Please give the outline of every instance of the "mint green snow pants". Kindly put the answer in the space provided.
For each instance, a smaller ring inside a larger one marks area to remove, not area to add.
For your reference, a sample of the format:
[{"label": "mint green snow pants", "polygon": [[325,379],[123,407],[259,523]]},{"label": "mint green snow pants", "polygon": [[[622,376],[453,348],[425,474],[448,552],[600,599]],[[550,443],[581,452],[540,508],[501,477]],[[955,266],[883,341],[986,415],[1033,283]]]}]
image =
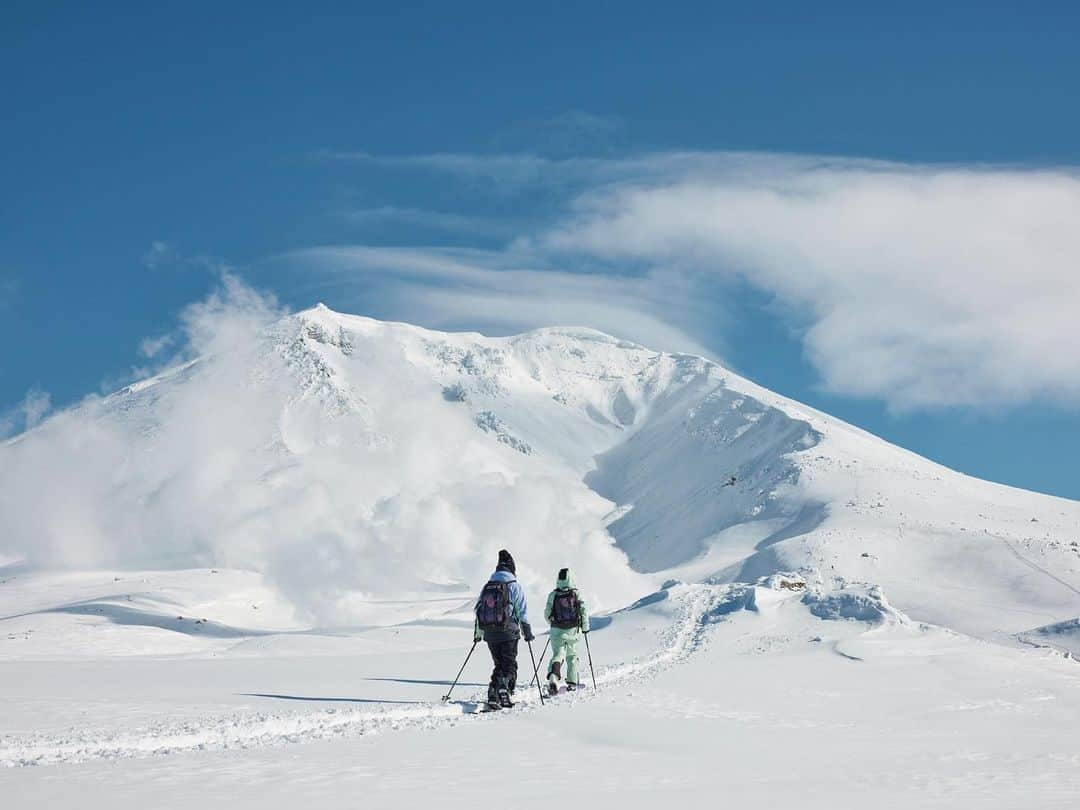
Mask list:
[{"label": "mint green snow pants", "polygon": [[564,677],[567,683],[579,684],[578,675],[578,661],[577,646],[581,637],[579,628],[563,629],[551,627],[550,632],[550,641],[552,654],[548,672],[549,677],[552,671],[551,664],[565,661]]}]

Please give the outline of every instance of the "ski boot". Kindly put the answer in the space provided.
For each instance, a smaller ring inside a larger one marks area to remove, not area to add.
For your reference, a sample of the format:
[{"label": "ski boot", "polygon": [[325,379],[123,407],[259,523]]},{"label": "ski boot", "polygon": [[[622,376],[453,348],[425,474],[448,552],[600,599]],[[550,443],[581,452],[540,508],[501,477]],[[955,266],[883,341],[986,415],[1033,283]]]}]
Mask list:
[{"label": "ski boot", "polygon": [[510,694],[508,689],[503,688],[498,690],[498,702],[499,708],[509,708],[513,706],[510,698]]},{"label": "ski boot", "polygon": [[567,691],[570,692],[576,691],[578,684],[573,682],[567,682],[566,687]]},{"label": "ski boot", "polygon": [[548,681],[548,689],[549,695],[554,696],[558,694],[558,681],[561,676],[561,662],[553,662],[549,668]]},{"label": "ski boot", "polygon": [[499,693],[494,685],[489,685],[486,707],[490,710],[497,710],[503,708],[499,698]]}]

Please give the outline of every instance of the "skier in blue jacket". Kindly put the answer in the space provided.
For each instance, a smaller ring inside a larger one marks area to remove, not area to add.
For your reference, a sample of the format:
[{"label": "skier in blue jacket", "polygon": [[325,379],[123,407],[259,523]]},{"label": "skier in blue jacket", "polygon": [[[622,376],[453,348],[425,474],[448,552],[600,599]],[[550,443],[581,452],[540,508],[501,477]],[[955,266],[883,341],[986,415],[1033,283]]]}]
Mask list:
[{"label": "skier in blue jacket", "polygon": [[516,688],[517,672],[517,652],[519,639],[523,636],[527,643],[534,639],[528,616],[524,591],[516,579],[516,565],[510,553],[504,549],[499,551],[497,567],[483,588],[475,606],[474,641],[486,641],[494,665],[488,692],[488,703],[491,708],[504,708],[512,705],[511,698]]}]

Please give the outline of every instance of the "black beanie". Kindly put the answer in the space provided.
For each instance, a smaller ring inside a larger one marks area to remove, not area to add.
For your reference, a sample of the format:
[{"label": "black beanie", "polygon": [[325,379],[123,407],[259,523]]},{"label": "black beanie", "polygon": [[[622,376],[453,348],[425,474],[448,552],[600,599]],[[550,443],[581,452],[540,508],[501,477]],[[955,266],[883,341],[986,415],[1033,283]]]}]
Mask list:
[{"label": "black beanie", "polygon": [[516,574],[516,569],[515,562],[509,551],[503,549],[498,552],[498,562],[496,570],[506,570],[513,574]]}]

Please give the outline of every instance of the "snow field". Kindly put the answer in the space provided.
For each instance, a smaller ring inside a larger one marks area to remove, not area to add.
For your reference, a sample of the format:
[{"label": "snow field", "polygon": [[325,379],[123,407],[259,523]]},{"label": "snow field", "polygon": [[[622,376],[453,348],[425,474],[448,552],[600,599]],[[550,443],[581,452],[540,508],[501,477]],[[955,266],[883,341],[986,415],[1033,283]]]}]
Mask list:
[{"label": "snow field", "polygon": [[[404,729],[428,728],[454,722],[479,708],[484,692],[474,692],[471,699],[406,708],[367,708],[351,706],[343,699],[343,706],[304,712],[273,713],[259,712],[206,717],[121,729],[74,729],[63,735],[33,735],[6,737],[0,745],[0,765],[8,767],[82,762],[97,759],[109,760],[170,754],[187,751],[217,751],[369,735]],[[637,661],[597,667],[596,678],[601,689],[641,681],[693,654],[700,645],[714,605],[723,600],[730,588],[713,586],[680,586],[678,595],[673,596],[675,623],[660,633],[660,650]],[[537,691],[522,686],[517,695],[517,713],[540,701]],[[584,691],[578,694],[557,700],[567,705],[591,697]],[[523,676],[529,668],[525,645],[519,653]],[[474,670],[486,664],[486,652],[481,644],[476,652],[479,663]]]},{"label": "snow field", "polygon": [[[766,800],[808,807],[1072,807],[1079,789],[1080,674],[1073,659],[1080,613],[1080,505],[964,477],[770,392],[701,358],[663,354],[589,330],[547,329],[508,338],[445,334],[315,309],[253,331],[211,331],[200,360],[48,421],[0,450],[0,772],[0,790],[13,807],[72,806],[93,795],[110,807],[202,807],[207,797],[228,797],[232,807],[354,806],[358,795],[404,804],[437,790],[440,807],[475,807],[477,792],[501,790],[515,807],[588,800],[591,807],[708,806]],[[502,546],[512,549],[535,616],[560,566],[573,565],[598,617],[591,637],[600,689],[559,696],[546,707],[523,685],[515,710],[470,718],[487,677],[487,652],[480,646],[450,704],[438,702],[468,648],[471,600]],[[494,741],[502,768],[475,757]]]}]

